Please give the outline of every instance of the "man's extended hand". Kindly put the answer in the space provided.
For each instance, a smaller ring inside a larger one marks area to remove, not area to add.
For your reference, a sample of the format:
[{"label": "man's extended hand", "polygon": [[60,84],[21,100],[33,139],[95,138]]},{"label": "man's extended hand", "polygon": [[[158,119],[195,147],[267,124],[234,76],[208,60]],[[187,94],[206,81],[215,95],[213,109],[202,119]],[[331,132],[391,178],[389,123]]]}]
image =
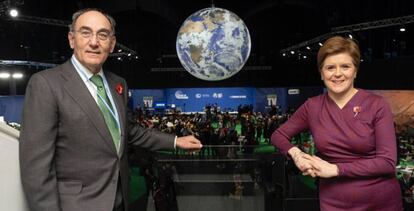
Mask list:
[{"label": "man's extended hand", "polygon": [[200,141],[193,136],[184,136],[182,137],[177,137],[176,143],[176,147],[182,149],[193,150],[197,150],[202,148],[202,145]]}]

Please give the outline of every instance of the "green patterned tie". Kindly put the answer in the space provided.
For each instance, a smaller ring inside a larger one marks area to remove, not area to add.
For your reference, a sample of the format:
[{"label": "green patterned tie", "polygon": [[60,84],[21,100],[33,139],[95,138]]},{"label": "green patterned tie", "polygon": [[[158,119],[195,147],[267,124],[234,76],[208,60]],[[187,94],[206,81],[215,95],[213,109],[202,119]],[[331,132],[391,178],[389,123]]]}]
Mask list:
[{"label": "green patterned tie", "polygon": [[108,108],[103,101],[104,99],[109,106],[112,111],[112,106],[110,100],[109,100],[105,90],[102,77],[99,75],[94,75],[89,79],[96,85],[97,89],[97,93],[98,93],[97,99],[99,107],[104,117],[106,123],[110,132],[116,148],[117,152],[119,152],[120,142],[120,134],[118,126],[116,121],[110,110]]}]

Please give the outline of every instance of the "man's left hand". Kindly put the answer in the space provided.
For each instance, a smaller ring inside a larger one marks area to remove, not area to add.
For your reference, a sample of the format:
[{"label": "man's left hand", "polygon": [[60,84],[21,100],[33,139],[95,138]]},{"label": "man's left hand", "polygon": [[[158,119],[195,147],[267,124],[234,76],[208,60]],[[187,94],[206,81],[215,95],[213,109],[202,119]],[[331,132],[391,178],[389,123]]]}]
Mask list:
[{"label": "man's left hand", "polygon": [[202,148],[202,145],[200,141],[193,136],[184,136],[182,137],[177,137],[176,143],[176,147],[181,149],[192,150],[197,150]]}]

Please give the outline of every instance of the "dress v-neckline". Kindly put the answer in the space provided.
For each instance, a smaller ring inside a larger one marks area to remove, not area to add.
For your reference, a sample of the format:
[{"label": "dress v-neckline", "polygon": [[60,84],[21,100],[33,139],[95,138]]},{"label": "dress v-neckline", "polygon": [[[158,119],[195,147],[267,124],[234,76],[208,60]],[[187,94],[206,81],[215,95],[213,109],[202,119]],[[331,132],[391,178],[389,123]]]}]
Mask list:
[{"label": "dress v-neckline", "polygon": [[342,108],[330,97],[328,93],[326,93],[326,94],[329,99],[336,107],[337,108],[341,111],[343,111],[356,97],[360,91],[360,89],[357,89],[357,92],[344,104]]}]

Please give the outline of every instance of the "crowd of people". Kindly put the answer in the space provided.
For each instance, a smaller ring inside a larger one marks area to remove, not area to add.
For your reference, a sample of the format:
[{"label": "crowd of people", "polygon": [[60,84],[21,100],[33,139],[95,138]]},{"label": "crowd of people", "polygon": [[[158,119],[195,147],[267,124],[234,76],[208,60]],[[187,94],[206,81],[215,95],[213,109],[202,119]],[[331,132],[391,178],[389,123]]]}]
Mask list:
[{"label": "crowd of people", "polygon": [[221,112],[217,105],[206,105],[203,112],[187,114],[176,111],[166,114],[155,114],[152,112],[147,112],[144,108],[139,106],[135,108],[136,118],[137,123],[146,128],[153,128],[168,133],[179,136],[193,135],[200,140],[204,147],[199,153],[200,156],[210,156],[215,157],[227,155],[226,151],[214,146],[238,146],[243,145],[243,153],[252,153],[255,147],[262,143],[269,143],[271,133],[282,123],[288,118],[289,113],[276,113],[272,108],[268,113],[254,112],[252,105],[239,105],[237,113]]}]

